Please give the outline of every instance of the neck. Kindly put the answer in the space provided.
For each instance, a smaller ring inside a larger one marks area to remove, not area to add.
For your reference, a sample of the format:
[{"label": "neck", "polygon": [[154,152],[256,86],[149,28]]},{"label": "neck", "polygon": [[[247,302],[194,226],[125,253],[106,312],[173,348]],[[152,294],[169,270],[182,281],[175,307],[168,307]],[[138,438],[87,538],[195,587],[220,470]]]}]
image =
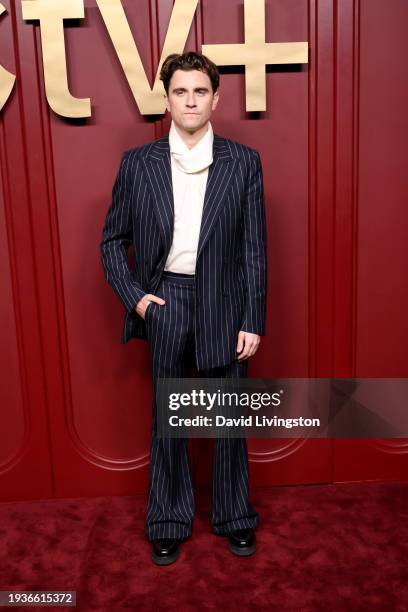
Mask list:
[{"label": "neck", "polygon": [[181,128],[174,124],[177,131],[180,136],[188,148],[191,149],[198,143],[200,139],[204,136],[208,129],[208,120],[205,125],[194,131],[188,130]]}]

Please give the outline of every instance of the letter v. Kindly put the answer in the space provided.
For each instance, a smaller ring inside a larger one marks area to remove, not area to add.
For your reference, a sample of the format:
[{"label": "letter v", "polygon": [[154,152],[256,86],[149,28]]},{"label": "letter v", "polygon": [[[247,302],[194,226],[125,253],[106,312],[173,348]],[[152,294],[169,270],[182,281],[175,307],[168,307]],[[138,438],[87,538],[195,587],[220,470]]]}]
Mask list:
[{"label": "letter v", "polygon": [[154,84],[151,90],[136,44],[133,37],[122,5],[120,0],[97,0],[97,4],[130,87],[141,114],[161,114],[165,112],[164,90],[162,82],[158,78],[163,61],[170,53],[182,53],[186,43],[198,2],[198,0],[175,0]]}]

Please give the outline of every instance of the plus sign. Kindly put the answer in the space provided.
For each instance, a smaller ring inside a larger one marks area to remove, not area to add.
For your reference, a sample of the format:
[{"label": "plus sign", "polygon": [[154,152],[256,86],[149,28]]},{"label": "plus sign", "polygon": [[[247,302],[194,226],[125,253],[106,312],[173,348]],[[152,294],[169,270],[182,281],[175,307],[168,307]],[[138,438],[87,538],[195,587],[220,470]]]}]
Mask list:
[{"label": "plus sign", "polygon": [[[0,111],[8,99],[13,88],[16,77],[2,66],[0,64]],[[0,3],[0,15],[7,10]]]},{"label": "plus sign", "polygon": [[266,75],[265,66],[271,64],[287,64],[308,63],[308,42],[280,43],[266,43],[265,38],[265,7],[264,0],[244,0],[244,20],[245,42],[237,44],[210,44],[202,45],[202,53],[208,56],[217,66],[245,65],[246,111],[266,111]]}]

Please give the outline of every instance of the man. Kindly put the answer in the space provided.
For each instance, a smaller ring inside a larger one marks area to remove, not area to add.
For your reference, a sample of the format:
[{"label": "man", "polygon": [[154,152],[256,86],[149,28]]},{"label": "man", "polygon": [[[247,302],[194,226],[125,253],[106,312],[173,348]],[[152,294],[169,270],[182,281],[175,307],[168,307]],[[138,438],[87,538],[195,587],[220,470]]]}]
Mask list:
[{"label": "man", "polygon": [[[178,558],[181,541],[191,535],[194,512],[194,495],[186,439],[157,438],[156,403],[158,378],[189,377],[193,365],[200,377],[247,377],[248,357],[255,354],[265,329],[266,289],[266,231],[261,161],[256,150],[215,134],[209,120],[219,101],[219,73],[214,63],[200,53],[189,52],[167,56],[159,75],[164,84],[166,107],[173,117],[169,135],[124,153],[112,194],[112,202],[107,215],[100,247],[106,278],[126,308],[122,343],[133,337],[148,339],[154,392],[148,504],[145,530],[152,545],[152,559],[156,564],[167,565]],[[249,502],[247,445],[245,439],[216,439],[214,446],[213,485],[211,524],[214,533],[228,537],[230,551],[242,557],[252,554],[256,547],[254,530],[260,518]],[[135,270],[128,264],[127,249],[133,243]]]}]

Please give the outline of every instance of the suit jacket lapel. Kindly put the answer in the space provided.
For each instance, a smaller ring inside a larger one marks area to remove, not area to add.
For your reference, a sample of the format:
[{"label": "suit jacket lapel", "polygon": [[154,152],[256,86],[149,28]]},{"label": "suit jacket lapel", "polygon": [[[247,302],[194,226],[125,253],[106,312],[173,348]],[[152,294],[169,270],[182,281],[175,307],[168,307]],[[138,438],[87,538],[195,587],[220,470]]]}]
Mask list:
[{"label": "suit jacket lapel", "polygon": [[237,158],[233,157],[229,146],[226,139],[214,134],[213,153],[213,163],[209,166],[203,209],[197,253],[197,261],[203,249],[203,248],[209,237],[224,204],[228,189],[236,167]]},{"label": "suit jacket lapel", "polygon": [[[167,135],[153,143],[146,157],[142,158],[146,172],[149,185],[153,195],[153,202],[157,219],[162,236],[165,252],[164,256],[166,259],[172,242],[174,223],[174,199],[173,194],[170,151],[168,137]],[[197,253],[197,260],[207,241],[224,204],[227,193],[237,162],[237,158],[233,156],[230,148],[226,140],[214,133],[213,152],[213,163],[209,166],[203,209]]]},{"label": "suit jacket lapel", "polygon": [[147,178],[152,194],[152,198],[155,211],[165,250],[165,255],[166,259],[171,246],[174,222],[174,203],[172,183],[170,152],[168,140],[168,136],[153,143],[148,154],[142,158]]}]

